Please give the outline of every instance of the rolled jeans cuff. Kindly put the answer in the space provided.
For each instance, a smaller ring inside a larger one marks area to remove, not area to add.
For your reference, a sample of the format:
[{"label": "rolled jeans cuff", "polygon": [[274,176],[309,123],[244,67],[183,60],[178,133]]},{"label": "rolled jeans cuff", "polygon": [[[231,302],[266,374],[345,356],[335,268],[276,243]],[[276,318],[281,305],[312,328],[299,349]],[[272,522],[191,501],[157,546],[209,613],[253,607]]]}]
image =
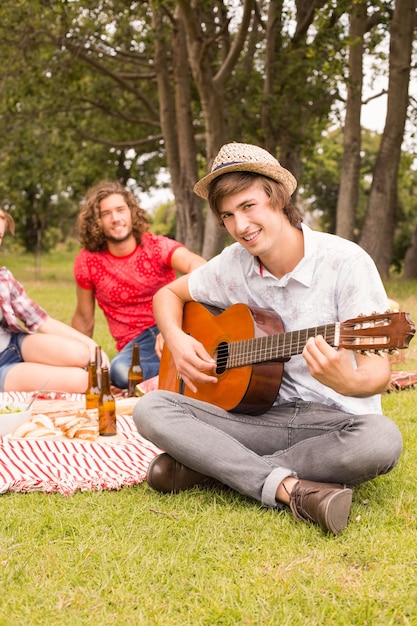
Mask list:
[{"label": "rolled jeans cuff", "polygon": [[276,493],[279,485],[287,476],[296,476],[296,474],[287,468],[276,468],[267,476],[262,490],[261,499],[263,506],[271,508],[280,508],[281,504],[276,499]]}]

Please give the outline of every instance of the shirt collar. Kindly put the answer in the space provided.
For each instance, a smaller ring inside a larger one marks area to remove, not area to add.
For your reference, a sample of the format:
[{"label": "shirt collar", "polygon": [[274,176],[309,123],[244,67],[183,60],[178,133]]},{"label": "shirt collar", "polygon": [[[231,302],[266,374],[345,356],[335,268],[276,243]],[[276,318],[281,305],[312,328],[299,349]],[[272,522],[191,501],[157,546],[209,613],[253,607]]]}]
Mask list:
[{"label": "shirt collar", "polygon": [[[305,224],[301,222],[301,227],[304,239],[304,255],[293,271],[287,274],[280,279],[273,278],[277,280],[280,286],[286,286],[290,280],[294,280],[308,287],[311,285],[313,277],[316,260],[317,250],[317,242],[313,231]],[[261,277],[272,276],[256,256],[255,263],[256,270]]]}]

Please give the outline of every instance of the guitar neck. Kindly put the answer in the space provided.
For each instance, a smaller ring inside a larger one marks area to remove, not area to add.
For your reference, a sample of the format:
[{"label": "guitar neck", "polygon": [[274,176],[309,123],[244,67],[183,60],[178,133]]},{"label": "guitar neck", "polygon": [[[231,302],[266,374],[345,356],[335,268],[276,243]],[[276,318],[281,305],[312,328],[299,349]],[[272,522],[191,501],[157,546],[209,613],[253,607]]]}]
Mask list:
[{"label": "guitar neck", "polygon": [[252,364],[276,360],[285,360],[295,355],[301,354],[309,338],[322,335],[328,344],[334,346],[338,345],[340,323],[336,323],[317,327],[255,338],[233,342],[228,345],[228,351],[226,368],[232,368]]}]

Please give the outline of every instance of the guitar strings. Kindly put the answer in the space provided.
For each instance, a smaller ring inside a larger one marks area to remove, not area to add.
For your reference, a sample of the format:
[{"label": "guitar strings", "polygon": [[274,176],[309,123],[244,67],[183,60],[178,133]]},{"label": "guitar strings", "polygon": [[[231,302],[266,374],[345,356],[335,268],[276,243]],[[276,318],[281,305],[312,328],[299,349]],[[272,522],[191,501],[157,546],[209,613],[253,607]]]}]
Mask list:
[{"label": "guitar strings", "polygon": [[330,345],[334,345],[336,324],[332,324],[303,330],[242,340],[229,343],[226,350],[222,346],[222,350],[218,352],[217,364],[219,368],[224,369],[236,367],[265,361],[282,360],[301,353],[308,339],[321,334]]},{"label": "guitar strings", "polygon": [[408,318],[408,314],[401,313],[402,318],[407,324],[407,332],[406,339],[402,338],[400,330],[396,329],[398,336],[392,337],[390,333],[385,334],[381,332],[382,327],[387,327],[393,324],[392,313],[374,317],[370,316],[335,324],[325,325],[319,327],[252,338],[231,342],[221,341],[216,350],[217,368],[220,373],[227,369],[267,361],[284,361],[293,356],[301,353],[308,339],[321,334],[329,345],[361,351],[371,350],[372,352],[387,351],[397,348],[407,347],[408,343],[415,333],[415,327]]}]

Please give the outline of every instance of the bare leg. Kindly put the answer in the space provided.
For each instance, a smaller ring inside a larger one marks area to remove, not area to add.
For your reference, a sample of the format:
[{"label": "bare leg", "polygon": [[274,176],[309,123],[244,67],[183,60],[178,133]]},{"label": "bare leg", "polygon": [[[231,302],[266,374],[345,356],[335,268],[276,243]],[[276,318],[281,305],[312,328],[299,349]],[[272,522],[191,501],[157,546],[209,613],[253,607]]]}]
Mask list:
[{"label": "bare leg", "polygon": [[4,391],[34,391],[38,389],[47,381],[48,381],[44,388],[47,391],[60,391],[70,393],[84,393],[87,387],[88,377],[87,371],[79,367],[64,367],[35,363],[23,362],[15,365],[9,370],[6,376],[4,384]]},{"label": "bare leg", "polygon": [[276,493],[276,499],[281,502],[286,504],[290,504],[290,495],[294,486],[298,483],[298,479],[291,476],[289,476],[282,481],[278,487]]},{"label": "bare leg", "polygon": [[90,357],[90,352],[88,346],[80,341],[70,338],[56,335],[37,333],[31,335],[27,335],[22,343],[22,355],[25,362],[36,363],[59,366],[84,367],[88,364]]}]

